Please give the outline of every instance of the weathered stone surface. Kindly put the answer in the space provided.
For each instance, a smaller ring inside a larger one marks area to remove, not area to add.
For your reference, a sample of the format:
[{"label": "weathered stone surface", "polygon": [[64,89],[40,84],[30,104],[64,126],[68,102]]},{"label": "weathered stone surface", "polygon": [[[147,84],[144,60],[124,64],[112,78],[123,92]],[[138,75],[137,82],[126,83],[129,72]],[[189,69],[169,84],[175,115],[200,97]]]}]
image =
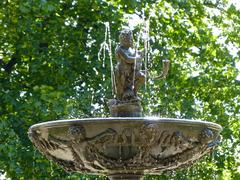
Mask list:
[{"label": "weathered stone surface", "polygon": [[113,179],[130,179],[128,178],[138,179],[145,174],[157,174],[161,172],[178,168],[188,165],[200,158],[207,153],[217,145],[219,141],[219,134],[222,127],[214,123],[202,121],[156,118],[143,118],[139,117],[131,118],[96,118],[90,119],[68,120],[53,121],[34,125],[29,129],[29,137],[38,149],[49,159],[63,167],[66,171],[75,172],[84,172],[88,173],[108,175]]},{"label": "weathered stone surface", "polygon": [[114,99],[110,99],[108,103],[109,108],[111,116],[112,117],[141,117],[142,115],[142,108],[140,100],[136,100],[126,101],[124,102],[118,101]]}]

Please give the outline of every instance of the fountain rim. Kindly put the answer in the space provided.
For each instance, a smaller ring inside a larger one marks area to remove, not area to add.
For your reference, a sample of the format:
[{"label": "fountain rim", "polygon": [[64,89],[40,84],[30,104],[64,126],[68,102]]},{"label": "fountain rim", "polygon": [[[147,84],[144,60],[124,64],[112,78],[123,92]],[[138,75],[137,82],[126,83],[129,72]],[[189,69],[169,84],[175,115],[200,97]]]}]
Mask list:
[{"label": "fountain rim", "polygon": [[222,131],[222,126],[218,124],[212,122],[199,120],[182,119],[174,118],[168,118],[150,117],[102,117],[98,118],[88,118],[72,119],[68,119],[58,120],[48,121],[32,125],[29,129],[32,129],[46,127],[52,128],[55,127],[59,127],[71,124],[88,123],[103,123],[120,122],[118,121],[125,122],[132,122],[130,123],[139,122],[143,122],[148,123],[146,122],[153,123],[173,123],[181,125],[191,126],[206,125],[206,127],[217,130],[218,131]]}]

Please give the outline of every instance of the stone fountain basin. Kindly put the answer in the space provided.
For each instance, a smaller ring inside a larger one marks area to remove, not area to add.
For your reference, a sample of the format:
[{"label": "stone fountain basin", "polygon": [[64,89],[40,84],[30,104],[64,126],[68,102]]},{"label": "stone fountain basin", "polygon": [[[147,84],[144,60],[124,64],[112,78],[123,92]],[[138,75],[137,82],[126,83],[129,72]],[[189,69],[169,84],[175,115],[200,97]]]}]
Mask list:
[{"label": "stone fountain basin", "polygon": [[117,117],[115,118],[98,118],[78,119],[51,121],[38,124],[31,126],[29,130],[29,137],[36,147],[49,159],[61,166],[67,171],[72,172],[90,173],[94,174],[105,175],[112,177],[116,177],[129,175],[129,180],[133,176],[141,176],[145,174],[158,174],[163,171],[179,168],[183,166],[192,164],[196,160],[200,158],[219,144],[220,138],[219,132],[223,129],[220,125],[213,123],[204,121],[168,118],[144,117]]}]

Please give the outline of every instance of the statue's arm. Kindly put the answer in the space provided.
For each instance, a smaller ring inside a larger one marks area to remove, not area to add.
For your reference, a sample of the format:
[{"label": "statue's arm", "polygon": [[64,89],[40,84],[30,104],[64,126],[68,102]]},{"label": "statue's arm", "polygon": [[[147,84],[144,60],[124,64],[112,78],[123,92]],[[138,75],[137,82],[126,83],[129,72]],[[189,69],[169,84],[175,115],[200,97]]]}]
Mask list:
[{"label": "statue's arm", "polygon": [[122,56],[121,60],[122,58],[126,63],[133,64],[135,61],[135,59],[139,61],[141,59],[140,56],[135,57],[137,56],[130,56],[127,54],[119,47],[120,48],[117,48],[116,52],[121,58]]}]

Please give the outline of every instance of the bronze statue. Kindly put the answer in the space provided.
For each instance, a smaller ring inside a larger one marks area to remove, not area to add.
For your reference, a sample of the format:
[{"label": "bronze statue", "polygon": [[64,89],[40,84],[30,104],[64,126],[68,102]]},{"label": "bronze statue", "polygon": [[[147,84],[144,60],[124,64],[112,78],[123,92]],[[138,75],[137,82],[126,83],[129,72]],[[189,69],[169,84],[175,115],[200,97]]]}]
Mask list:
[{"label": "bronze statue", "polygon": [[137,92],[141,85],[144,84],[145,78],[145,74],[144,74],[140,71],[143,57],[142,56],[142,52],[137,50],[132,49],[133,47],[133,39],[132,32],[126,29],[121,31],[119,38],[120,43],[117,47],[115,53],[117,61],[117,64],[115,70],[115,81],[116,87],[115,91],[117,99],[118,100],[122,101],[137,100]]},{"label": "bronze statue", "polygon": [[[125,29],[120,32],[119,38],[120,44],[116,47],[115,54],[117,62],[114,73],[114,85],[113,90],[117,98],[108,100],[108,104],[110,111],[111,116],[116,117],[137,117],[142,116],[142,108],[140,100],[137,94],[139,89],[145,82],[146,74],[141,69],[143,57],[142,55],[143,53],[136,48],[133,48],[133,39],[132,30]],[[160,76],[156,77],[152,79],[164,79],[168,73],[170,60],[163,60],[163,70]]]}]

